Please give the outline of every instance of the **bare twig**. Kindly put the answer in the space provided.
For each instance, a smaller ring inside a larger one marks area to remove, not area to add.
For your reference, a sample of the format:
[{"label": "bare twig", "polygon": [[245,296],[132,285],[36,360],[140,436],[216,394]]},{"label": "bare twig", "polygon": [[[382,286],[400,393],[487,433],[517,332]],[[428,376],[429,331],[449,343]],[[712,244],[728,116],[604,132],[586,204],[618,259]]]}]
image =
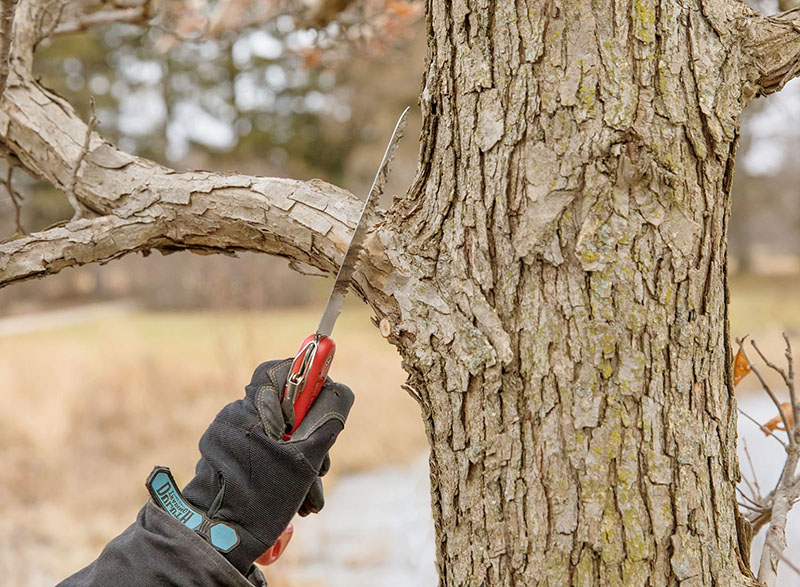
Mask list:
[{"label": "bare twig", "polygon": [[755,340],[751,340],[751,344],[761,358],[767,366],[775,371],[780,374],[786,384],[788,385],[788,379],[786,371],[780,367],[773,363],[762,353],[757,344]]},{"label": "bare twig", "polygon": [[3,0],[0,4],[0,96],[4,92],[7,82],[10,70],[10,51],[12,40],[12,33],[14,18],[18,0]]},{"label": "bare twig", "polygon": [[759,427],[759,428],[764,434],[769,436],[773,438],[781,444],[785,448],[783,449],[788,449],[788,445],[783,441],[779,437],[748,414],[744,412],[741,408],[737,408],[740,414],[744,416]]},{"label": "bare twig", "polygon": [[736,489],[742,497],[751,503],[753,507],[757,507],[759,512],[760,511],[764,510],[766,506],[765,505],[756,501],[745,493],[737,485]]},{"label": "bare twig", "polygon": [[77,180],[78,173],[85,157],[88,152],[92,134],[98,122],[96,116],[94,98],[90,97],[91,116],[88,123],[82,147],[73,167],[70,179],[66,187],[66,195],[68,200],[74,211],[73,221],[81,218],[83,214],[83,210],[74,192],[74,188]]},{"label": "bare twig", "polygon": [[781,561],[785,564],[797,574],[800,575],[800,567],[799,567],[792,562],[785,554],[781,553],[780,556]]},{"label": "bare twig", "polygon": [[[64,11],[67,5],[67,0],[59,0],[55,5],[55,11],[51,10],[50,6],[41,11],[38,16],[36,31],[36,44],[52,35],[60,22]],[[47,15],[49,18],[49,22],[44,22]]]},{"label": "bare twig", "polygon": [[763,508],[749,505],[740,501],[737,501],[737,504],[739,507],[747,509],[757,513],[761,513],[765,510]]},{"label": "bare twig", "polygon": [[798,404],[796,397],[794,381],[794,362],[791,344],[786,332],[783,332],[782,335],[786,344],[785,353],[785,357],[787,361],[788,373],[785,379],[789,392],[792,409],[793,420],[795,424],[795,428],[797,431],[797,423],[800,418],[800,404]]},{"label": "bare twig", "polygon": [[[754,495],[758,500],[762,500],[761,488],[758,482],[756,470],[755,470],[748,448],[747,443],[745,438],[742,438],[743,448],[749,465],[753,476],[753,483],[755,487]],[[749,486],[749,481],[745,480],[748,484]]]},{"label": "bare twig", "polygon": [[[777,409],[784,426],[789,441],[789,445],[793,446],[795,443],[794,435],[791,433],[791,429],[781,407],[781,403],[764,378],[760,371],[749,359],[740,340],[738,338],[737,341],[740,345],[740,350],[750,366],[751,371],[756,375],[764,390],[768,395]],[[761,354],[752,340],[751,343],[759,354]],[[763,426],[761,430],[765,430]]]},{"label": "bare twig", "polygon": [[21,208],[20,201],[23,196],[14,190],[12,181],[13,177],[13,172],[16,167],[16,163],[12,159],[10,155],[7,159],[7,173],[5,179],[0,179],[0,184],[4,185],[10,198],[15,210],[15,227],[17,236],[27,234],[21,223]]}]

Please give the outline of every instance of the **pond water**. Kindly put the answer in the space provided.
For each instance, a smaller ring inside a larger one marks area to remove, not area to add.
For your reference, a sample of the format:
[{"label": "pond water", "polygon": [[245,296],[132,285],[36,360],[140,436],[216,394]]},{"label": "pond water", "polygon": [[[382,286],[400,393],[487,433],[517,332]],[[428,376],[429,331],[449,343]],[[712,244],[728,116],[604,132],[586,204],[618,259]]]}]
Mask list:
[{"label": "pond water", "polygon": [[289,584],[300,586],[339,587],[419,587],[434,586],[438,583],[434,565],[434,534],[431,520],[427,456],[422,455],[407,467],[389,467],[340,478],[326,496],[326,505],[322,515],[295,519],[295,536],[286,553]]}]

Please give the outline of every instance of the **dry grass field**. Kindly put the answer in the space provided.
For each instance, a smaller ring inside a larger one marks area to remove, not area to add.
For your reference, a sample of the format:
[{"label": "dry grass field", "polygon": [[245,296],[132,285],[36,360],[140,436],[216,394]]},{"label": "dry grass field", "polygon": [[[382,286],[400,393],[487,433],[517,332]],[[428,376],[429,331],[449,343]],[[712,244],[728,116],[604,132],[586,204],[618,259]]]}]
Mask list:
[{"label": "dry grass field", "polygon": [[[0,583],[18,586],[50,585],[93,559],[105,543],[130,523],[146,497],[143,482],[154,464],[169,465],[181,484],[190,479],[197,456],[196,442],[217,411],[227,402],[239,397],[255,365],[262,360],[292,355],[303,338],[316,327],[321,305],[304,310],[284,310],[261,313],[137,313],[102,318],[46,330],[0,337]],[[424,450],[425,442],[417,406],[399,387],[404,380],[398,357],[370,323],[368,308],[351,299],[336,327],[337,355],[330,375],[353,386],[358,398],[346,431],[333,451],[333,477],[385,464],[405,463]],[[732,334],[756,336],[766,351],[778,361],[782,356],[781,329],[800,334],[800,278],[737,278],[732,285]],[[742,392],[754,387],[752,376],[741,384]]]}]

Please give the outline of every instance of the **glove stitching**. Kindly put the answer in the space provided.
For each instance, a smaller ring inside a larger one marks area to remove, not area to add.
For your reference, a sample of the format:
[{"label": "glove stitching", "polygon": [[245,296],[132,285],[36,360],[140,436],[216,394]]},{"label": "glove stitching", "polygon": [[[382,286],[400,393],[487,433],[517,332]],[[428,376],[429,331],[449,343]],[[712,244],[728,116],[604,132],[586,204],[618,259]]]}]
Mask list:
[{"label": "glove stitching", "polygon": [[[275,388],[265,384],[259,387],[256,396],[256,406],[261,422],[261,424],[264,430],[270,438],[272,438],[267,425],[267,421],[268,419],[264,411],[264,398],[268,390],[270,393],[277,392]],[[280,440],[276,438],[275,440]]]},{"label": "glove stitching", "polygon": [[334,411],[330,411],[322,415],[322,417],[313,424],[311,428],[300,437],[293,436],[287,444],[306,440],[323,425],[333,420],[338,420],[344,428],[345,422],[344,416],[339,413]]},{"label": "glove stitching", "polygon": [[276,385],[278,384],[276,377],[277,371],[284,367],[287,364],[291,365],[294,359],[290,358],[282,361],[270,369],[268,372],[269,377],[273,380],[272,383]]}]

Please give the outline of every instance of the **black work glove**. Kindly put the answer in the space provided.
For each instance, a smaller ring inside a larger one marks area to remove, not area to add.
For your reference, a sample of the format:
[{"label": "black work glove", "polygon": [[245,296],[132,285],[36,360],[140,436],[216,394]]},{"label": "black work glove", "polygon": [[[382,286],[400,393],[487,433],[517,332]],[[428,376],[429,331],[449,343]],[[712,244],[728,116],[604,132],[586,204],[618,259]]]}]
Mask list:
[{"label": "black work glove", "polygon": [[293,412],[282,408],[280,400],[292,360],[265,362],[256,368],[244,398],[227,405],[218,415],[200,440],[201,457],[196,468],[196,477],[184,488],[183,495],[193,505],[207,512],[209,519],[225,521],[236,529],[240,538],[239,544],[224,555],[241,573],[246,574],[254,561],[273,545],[296,513],[306,514],[319,511],[324,503],[320,478],[330,466],[328,452],[342,429],[354,399],[353,393],[347,386],[327,381],[315,402],[289,441],[283,441],[284,432],[292,425],[286,418],[293,417]]}]

